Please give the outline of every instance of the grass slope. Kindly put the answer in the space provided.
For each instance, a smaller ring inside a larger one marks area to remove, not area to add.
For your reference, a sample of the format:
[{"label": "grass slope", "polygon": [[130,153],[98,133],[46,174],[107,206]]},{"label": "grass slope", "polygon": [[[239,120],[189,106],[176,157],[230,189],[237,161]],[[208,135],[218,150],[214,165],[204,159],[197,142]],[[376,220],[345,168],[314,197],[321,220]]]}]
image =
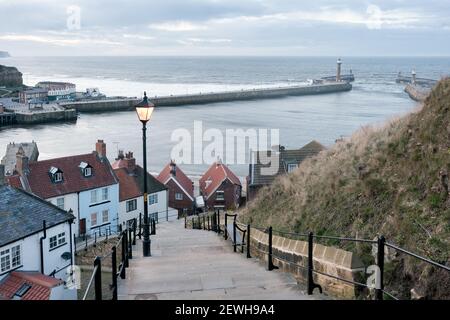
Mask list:
[{"label": "grass slope", "polygon": [[[350,138],[335,144],[332,148],[305,162],[293,173],[279,178],[272,185],[261,190],[256,199],[241,212],[241,220],[263,226],[271,225],[276,229],[301,232],[310,230],[320,234],[370,238],[383,234],[391,242],[442,263],[449,263],[450,247],[450,202],[448,182],[448,174],[450,170],[450,79],[445,79],[438,84],[427,99],[421,109],[406,116],[392,121],[382,128],[365,127],[358,131]],[[388,267],[394,276],[388,280],[392,289],[402,297],[408,298],[412,287],[421,296],[440,298],[450,298],[450,280],[447,272],[440,272],[399,254]],[[364,259],[370,256],[370,250],[337,243],[332,243],[357,251]]]}]

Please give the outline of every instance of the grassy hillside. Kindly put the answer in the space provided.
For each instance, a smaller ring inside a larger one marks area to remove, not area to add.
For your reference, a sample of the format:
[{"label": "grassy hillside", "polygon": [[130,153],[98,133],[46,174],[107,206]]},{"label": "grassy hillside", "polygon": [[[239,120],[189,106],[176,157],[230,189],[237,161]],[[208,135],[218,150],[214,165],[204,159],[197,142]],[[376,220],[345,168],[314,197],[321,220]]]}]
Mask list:
[{"label": "grassy hillside", "polygon": [[[300,232],[311,231],[321,234],[371,238],[383,233],[389,241],[442,263],[450,263],[450,202],[448,182],[448,174],[450,170],[450,78],[441,81],[426,100],[422,108],[400,119],[393,120],[382,128],[363,127],[350,138],[336,144],[332,148],[305,162],[292,174],[278,178],[272,186],[262,189],[257,198],[241,211],[241,220],[263,226],[271,225],[277,229]],[[408,298],[412,287],[420,296],[450,298],[450,280],[447,272],[439,272],[403,255],[396,255],[388,266],[392,279],[388,278],[390,288],[404,298]],[[371,248],[354,247],[350,244],[332,243],[356,251],[368,261]]]}]

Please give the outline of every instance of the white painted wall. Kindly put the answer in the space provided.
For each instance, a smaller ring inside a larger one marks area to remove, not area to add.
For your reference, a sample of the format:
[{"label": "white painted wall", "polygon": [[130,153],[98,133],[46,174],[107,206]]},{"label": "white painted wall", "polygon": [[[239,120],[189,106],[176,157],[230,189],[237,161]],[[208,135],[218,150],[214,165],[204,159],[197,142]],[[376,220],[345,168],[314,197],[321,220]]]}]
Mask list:
[{"label": "white painted wall", "polygon": [[[139,215],[140,213],[144,214],[143,196],[139,197],[134,199],[137,199],[137,209],[133,211],[129,212],[126,211],[126,202],[133,199],[125,200],[119,203],[119,221],[123,228],[127,227],[125,226],[127,221],[135,218],[139,221]],[[166,214],[168,207],[168,191],[164,190],[153,194],[158,195],[158,202],[154,204],[150,205],[149,201],[148,211],[150,215],[154,213],[158,213],[158,221],[166,221]]]},{"label": "white painted wall", "polygon": [[[79,218],[80,220],[84,218],[86,219],[86,231],[91,233],[95,232],[96,228],[92,229],[91,213],[97,213],[97,226],[105,226],[109,224],[113,232],[117,230],[118,217],[119,213],[119,184],[113,184],[115,185],[106,186],[108,189],[108,201],[103,203],[101,199],[102,191],[104,187],[80,192],[79,197]],[[91,190],[98,190],[98,201],[95,205],[91,203]],[[103,210],[109,210],[109,218],[108,222],[104,223],[102,221],[102,214]]]},{"label": "white painted wall", "polygon": [[73,210],[72,214],[75,216],[74,225],[72,225],[73,231],[77,233],[78,235],[79,221],[79,217],[78,198],[78,194],[76,193],[71,193],[73,194],[62,195],[62,196],[50,198],[46,199],[47,201],[53,203],[51,204],[57,205],[57,199],[62,198],[64,198],[64,210],[66,211]]},{"label": "white painted wall", "polygon": [[[65,272],[65,268],[72,262],[69,260],[65,260],[60,256],[65,252],[71,252],[70,247],[70,242],[73,237],[70,233],[70,227],[69,223],[63,223],[47,229],[47,238],[43,241],[44,255],[44,274],[49,275],[55,270],[60,270],[55,275],[56,278],[65,280],[66,275]],[[0,248],[2,250],[13,247],[17,245],[21,245],[21,251],[22,267],[15,270],[30,271],[36,271],[40,272],[40,239],[45,233],[40,232]],[[65,231],[66,237],[66,243],[56,249],[50,250],[49,242],[51,237],[60,233]],[[7,273],[0,275],[0,280],[7,275]],[[74,257],[72,251],[72,257]]]}]

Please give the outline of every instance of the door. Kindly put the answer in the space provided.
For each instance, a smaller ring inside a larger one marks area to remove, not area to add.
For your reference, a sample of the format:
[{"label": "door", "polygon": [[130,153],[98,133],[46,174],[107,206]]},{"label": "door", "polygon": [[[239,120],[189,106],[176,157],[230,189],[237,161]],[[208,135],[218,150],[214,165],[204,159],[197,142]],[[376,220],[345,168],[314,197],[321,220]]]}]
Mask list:
[{"label": "door", "polygon": [[86,234],[86,219],[84,218],[82,219],[80,219],[79,226],[79,234],[82,235]]}]

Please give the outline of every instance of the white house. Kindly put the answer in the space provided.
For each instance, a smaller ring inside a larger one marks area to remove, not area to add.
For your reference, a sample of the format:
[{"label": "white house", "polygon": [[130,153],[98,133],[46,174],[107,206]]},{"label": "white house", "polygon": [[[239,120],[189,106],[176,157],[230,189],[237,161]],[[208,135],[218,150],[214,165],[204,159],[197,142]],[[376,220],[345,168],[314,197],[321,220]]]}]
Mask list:
[{"label": "white house", "polygon": [[28,159],[20,148],[16,156],[16,166],[14,174],[7,179],[12,186],[26,190],[52,203],[61,209],[67,211],[71,211],[76,218],[75,223],[76,235],[91,234],[99,230],[103,233],[109,228],[113,231],[117,230],[119,207],[119,186],[118,181],[106,156],[106,145],[102,140],[98,140],[95,151],[91,153],[33,162]]},{"label": "white house", "polygon": [[[144,190],[143,186],[144,182],[144,172],[143,168],[136,164],[136,160],[131,151],[124,156],[123,152],[119,150],[119,154],[116,160],[112,165],[115,173],[119,181],[119,223],[124,228],[127,222],[131,221],[135,218],[139,221],[139,216],[144,213],[144,204],[143,202]],[[147,172],[148,198],[148,210],[150,218],[156,219],[158,221],[164,221],[169,218],[173,219],[174,215],[169,213],[168,206],[168,189],[154,177]]]},{"label": "white house", "polygon": [[[68,277],[67,271],[74,263],[73,224],[75,217],[69,213],[28,192],[5,185],[0,185],[0,299],[51,299],[76,299],[77,295],[76,290],[65,287],[65,282]],[[11,283],[15,284],[22,283],[21,287],[14,288]],[[47,298],[41,295],[47,290],[49,294]],[[0,184],[4,181],[0,176]],[[33,290],[33,286],[39,286]]]}]

